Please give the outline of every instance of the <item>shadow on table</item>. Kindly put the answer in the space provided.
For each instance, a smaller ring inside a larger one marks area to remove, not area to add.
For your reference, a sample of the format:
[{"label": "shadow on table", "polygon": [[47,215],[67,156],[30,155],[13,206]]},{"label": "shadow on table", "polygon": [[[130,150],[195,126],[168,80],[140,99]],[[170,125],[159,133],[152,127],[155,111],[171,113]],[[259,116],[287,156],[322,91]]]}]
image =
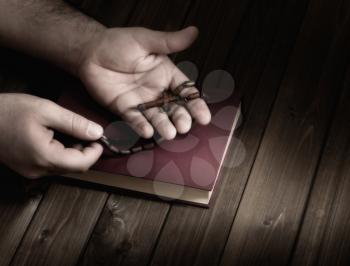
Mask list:
[{"label": "shadow on table", "polygon": [[30,180],[23,177],[6,167],[0,165],[0,202],[13,201],[20,201],[28,199],[33,197],[44,192],[47,188],[48,184],[47,180],[43,179],[34,180]]}]

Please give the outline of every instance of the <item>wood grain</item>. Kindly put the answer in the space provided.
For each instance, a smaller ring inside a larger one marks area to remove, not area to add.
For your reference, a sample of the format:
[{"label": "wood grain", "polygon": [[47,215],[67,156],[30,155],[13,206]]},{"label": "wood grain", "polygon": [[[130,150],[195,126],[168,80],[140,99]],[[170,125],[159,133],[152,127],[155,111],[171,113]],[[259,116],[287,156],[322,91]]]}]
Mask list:
[{"label": "wood grain", "polygon": [[[195,25],[199,30],[199,37],[190,50],[184,52],[176,58],[179,61],[189,61],[195,64],[200,73],[200,78],[203,78],[210,71],[214,69],[222,68],[225,56],[227,55],[227,47],[231,46],[232,42],[235,37],[239,27],[241,20],[245,13],[251,1],[236,1],[218,0],[220,1],[195,1],[191,9],[185,22],[185,25]],[[229,23],[231,31],[227,32],[226,28]],[[206,63],[210,67],[205,67]],[[213,61],[217,61],[216,65]]]},{"label": "wood grain", "polygon": [[158,201],[146,200],[143,198],[132,197],[125,195],[117,195],[115,194],[110,196],[106,206],[89,242],[88,248],[81,259],[78,265],[143,265],[147,264],[152,248],[156,242],[160,230],[167,213],[166,203]]},{"label": "wood grain", "polygon": [[240,265],[273,264],[282,265],[287,263],[299,226],[307,197],[317,165],[327,128],[347,64],[347,58],[343,57],[345,40],[338,42],[337,30],[345,25],[341,21],[340,13],[342,1],[327,2],[315,0],[311,2],[283,81],[252,171],[235,219],[221,262],[222,265]]},{"label": "wood grain", "polygon": [[[284,72],[289,55],[301,23],[307,2],[295,1],[288,1],[285,5],[281,5],[280,1],[269,1],[270,6],[262,5],[258,0],[250,7],[250,11],[241,23],[241,29],[231,50],[231,54],[225,68],[234,73],[238,90],[244,91],[245,121],[237,136],[237,140],[232,142],[226,161],[227,166],[221,174],[221,182],[217,186],[217,196],[213,200],[214,204],[207,210],[186,206],[173,206],[168,218],[158,245],[153,262],[154,265],[216,265],[218,262],[243,192],[266,124],[268,120],[270,110]],[[241,156],[245,156],[243,162],[237,167],[230,167],[242,160]],[[175,217],[182,217],[181,222]],[[218,62],[214,60],[214,65]]]},{"label": "wood grain", "polygon": [[1,219],[0,228],[0,265],[8,265],[10,262],[12,257],[15,253],[18,246],[40,202],[42,196],[42,192],[34,193],[29,193],[26,190],[26,184],[22,178],[1,167],[0,198],[0,215]]},{"label": "wood grain", "polygon": [[86,242],[101,212],[101,206],[103,206],[108,194],[72,186],[56,185],[51,185],[36,214],[12,262],[13,265],[74,265],[77,261],[82,248]]},{"label": "wood grain", "polygon": [[350,245],[349,225],[350,215],[348,205],[349,200],[350,186],[349,180],[350,174],[349,170],[350,156],[350,133],[349,129],[350,115],[350,70],[348,67],[347,77],[337,111],[332,123],[330,131],[330,135],[327,141],[311,193],[310,200],[305,212],[305,216],[297,242],[295,251],[292,257],[292,265],[348,265],[350,261],[349,251]]}]

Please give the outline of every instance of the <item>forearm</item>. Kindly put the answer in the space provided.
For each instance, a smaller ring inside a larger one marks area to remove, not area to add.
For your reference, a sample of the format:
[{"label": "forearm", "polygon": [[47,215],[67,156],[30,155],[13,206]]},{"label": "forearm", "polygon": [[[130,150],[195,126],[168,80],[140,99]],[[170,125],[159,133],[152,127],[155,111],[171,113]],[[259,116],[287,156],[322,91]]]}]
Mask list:
[{"label": "forearm", "polygon": [[6,46],[21,50],[32,55],[46,59],[75,74],[80,64],[82,52],[85,48],[86,44],[100,32],[104,30],[104,26],[93,19],[86,16],[69,5],[62,0],[0,0],[0,44]]}]

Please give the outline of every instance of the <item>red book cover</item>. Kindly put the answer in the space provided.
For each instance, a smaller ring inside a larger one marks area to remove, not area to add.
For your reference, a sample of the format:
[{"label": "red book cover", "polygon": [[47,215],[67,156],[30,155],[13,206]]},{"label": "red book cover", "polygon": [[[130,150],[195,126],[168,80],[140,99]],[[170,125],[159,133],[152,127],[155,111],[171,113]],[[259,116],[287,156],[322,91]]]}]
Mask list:
[{"label": "red book cover", "polygon": [[[103,184],[158,195],[165,198],[173,198],[202,205],[207,205],[219,174],[230,139],[239,119],[240,111],[239,102],[233,94],[228,97],[208,104],[212,115],[212,121],[208,126],[202,126],[194,123],[189,133],[184,135],[178,135],[174,140],[160,142],[151,149],[138,152],[129,155],[115,156],[102,156],[87,174],[77,175],[69,175],[72,177]],[[109,113],[93,101],[85,91],[74,89],[64,91],[59,99],[58,103],[64,107],[82,115],[87,118],[100,124],[105,128],[105,133],[113,136],[118,142],[118,137],[123,130],[128,132],[126,136],[130,136],[130,146],[146,142],[128,129],[126,124],[116,116]],[[125,138],[125,134],[120,138]],[[117,179],[122,176],[122,180]]]}]

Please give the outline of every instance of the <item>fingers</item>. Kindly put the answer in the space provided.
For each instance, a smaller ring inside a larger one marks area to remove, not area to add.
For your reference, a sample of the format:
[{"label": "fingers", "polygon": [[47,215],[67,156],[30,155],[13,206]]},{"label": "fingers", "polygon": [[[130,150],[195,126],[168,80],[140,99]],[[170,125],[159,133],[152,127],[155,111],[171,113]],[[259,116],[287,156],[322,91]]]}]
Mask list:
[{"label": "fingers", "polygon": [[159,108],[155,107],[144,111],[144,114],[147,118],[152,124],[159,134],[164,138],[168,140],[175,138],[176,134],[176,129],[169,119],[168,114],[163,111]]},{"label": "fingers", "polygon": [[[188,101],[186,105],[191,115],[199,124],[206,125],[210,123],[211,117],[210,111],[207,105],[203,99],[195,99],[195,100]],[[174,89],[179,85],[188,80],[188,79],[178,68],[174,66],[173,77],[170,85],[171,89]],[[192,88],[187,88],[183,90],[180,94],[181,96],[185,96],[199,91],[194,87],[190,87]]]},{"label": "fingers", "polygon": [[196,27],[191,26],[179,31],[173,32],[167,32],[155,31],[147,29],[144,29],[134,37],[138,39],[138,41],[148,52],[162,54],[169,54],[181,51],[189,47],[194,41],[197,37],[198,31]]},{"label": "fingers", "polygon": [[180,134],[184,134],[188,132],[190,130],[192,123],[192,119],[186,108],[177,104],[172,103],[169,105],[169,109],[168,114],[177,130]]},{"label": "fingers", "polygon": [[137,134],[144,138],[150,138],[153,136],[154,132],[152,125],[150,124],[142,113],[137,110],[131,110],[133,109],[126,111],[123,115],[123,119],[134,129]]},{"label": "fingers", "polygon": [[[176,104],[170,104],[169,106],[170,108],[168,114],[159,108],[152,108],[147,110],[142,113],[139,110],[130,108],[122,113],[123,118],[136,132],[138,134],[144,138],[149,138],[153,136],[155,128],[160,135],[166,139],[173,139],[176,135],[176,131],[180,133],[186,133],[190,129],[192,120],[190,115],[185,108],[180,106]],[[170,116],[171,120],[169,119],[168,115]]]},{"label": "fingers", "polygon": [[[44,153],[46,158],[47,158],[48,164],[47,168],[52,172],[60,173],[75,172],[82,172],[86,171],[96,162],[103,152],[103,147],[97,143],[92,143],[85,147],[81,146],[74,148],[66,148],[63,144],[53,138]],[[103,133],[103,128],[99,125],[85,118],[58,105],[52,103],[48,105],[44,116],[46,120],[46,126],[53,129],[80,139],[90,141],[99,139]]]},{"label": "fingers", "polygon": [[72,148],[65,148],[62,144],[55,140],[53,140],[49,147],[49,151],[47,155],[49,159],[51,165],[50,170],[54,172],[68,173],[83,172],[87,171],[97,161],[101,155],[103,151],[103,147],[97,143],[93,143],[86,147],[78,149]]},{"label": "fingers", "polygon": [[46,115],[46,126],[47,126],[60,132],[83,140],[97,140],[102,136],[103,132],[103,128],[99,125],[94,122],[87,119],[56,104],[53,103],[48,106]]},{"label": "fingers", "polygon": [[175,138],[177,132],[181,134],[187,133],[190,130],[192,122],[191,116],[185,108],[177,104],[171,103],[169,107],[168,113],[159,108],[152,108],[144,112],[145,115],[160,135],[164,138],[168,140]]}]

